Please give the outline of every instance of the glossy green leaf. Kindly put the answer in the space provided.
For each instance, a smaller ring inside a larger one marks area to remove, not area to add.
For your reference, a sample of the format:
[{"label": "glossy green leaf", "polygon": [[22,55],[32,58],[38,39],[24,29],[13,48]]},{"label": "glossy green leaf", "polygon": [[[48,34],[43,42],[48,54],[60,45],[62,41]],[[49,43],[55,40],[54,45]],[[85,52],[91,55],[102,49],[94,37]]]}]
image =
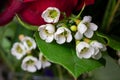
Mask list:
[{"label": "glossy green leaf", "polygon": [[116,39],[109,36],[101,33],[97,33],[98,36],[106,39],[107,41],[107,45],[114,49],[115,50],[120,50],[120,42],[116,40]]},{"label": "glossy green leaf", "polygon": [[75,49],[75,45],[72,45],[72,43],[70,44],[66,44],[60,45],[55,42],[51,43],[47,43],[44,41],[40,39],[38,32],[36,32],[35,35],[36,41],[39,48],[43,53],[46,58],[50,61],[54,63],[60,64],[61,65],[66,69],[76,78],[81,74],[85,72],[86,72],[90,71],[98,67],[103,66],[101,65],[103,64],[98,61],[91,59],[79,59],[76,55]]}]

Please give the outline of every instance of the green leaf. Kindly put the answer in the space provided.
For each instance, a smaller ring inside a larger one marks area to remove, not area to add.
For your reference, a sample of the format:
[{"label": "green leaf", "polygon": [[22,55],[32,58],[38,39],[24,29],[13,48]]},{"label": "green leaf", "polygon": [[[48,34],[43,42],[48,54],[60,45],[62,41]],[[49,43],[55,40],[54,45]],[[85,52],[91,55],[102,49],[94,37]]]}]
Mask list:
[{"label": "green leaf", "polygon": [[111,27],[110,25],[112,22],[115,15],[117,8],[116,10],[117,3],[116,5],[117,1],[115,0],[109,0],[108,3],[104,16],[101,28],[101,30],[106,31],[108,32]]},{"label": "green leaf", "polygon": [[16,16],[20,24],[24,27],[30,30],[35,31],[38,29],[38,26],[34,26],[26,23],[21,20],[18,16]]},{"label": "green leaf", "polygon": [[120,50],[120,42],[116,40],[114,40],[116,39],[102,33],[97,33],[98,36],[106,39],[107,41],[107,45],[115,50]]},{"label": "green leaf", "polygon": [[40,39],[38,32],[35,33],[35,38],[38,46],[39,48],[43,53],[46,58],[50,61],[54,63],[60,64],[61,65],[66,69],[76,78],[81,74],[85,72],[91,71],[92,70],[98,67],[103,66],[101,65],[103,64],[98,61],[91,59],[79,59],[76,55],[75,49],[75,45],[67,44],[60,45],[55,42],[51,43],[47,43],[44,41]]}]

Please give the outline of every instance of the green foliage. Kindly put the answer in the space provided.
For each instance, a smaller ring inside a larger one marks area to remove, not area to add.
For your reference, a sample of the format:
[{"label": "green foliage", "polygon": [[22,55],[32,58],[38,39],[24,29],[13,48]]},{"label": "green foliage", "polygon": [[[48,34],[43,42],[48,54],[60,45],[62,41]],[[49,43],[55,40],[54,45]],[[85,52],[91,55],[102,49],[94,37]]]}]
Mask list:
[{"label": "green foliage", "polygon": [[61,45],[54,43],[56,42],[51,43],[47,43],[44,41],[40,39],[38,32],[35,33],[35,38],[39,48],[43,53],[45,57],[49,60],[54,63],[60,64],[61,65],[66,69],[76,78],[81,74],[85,72],[91,71],[92,70],[98,67],[102,66],[102,64],[98,61],[91,59],[80,59],[76,56],[75,47],[72,47],[76,45],[74,44],[73,46],[71,42],[71,44],[65,44]]},{"label": "green foliage", "polygon": [[114,49],[115,50],[120,50],[120,43],[117,39],[116,41],[115,38],[113,38],[105,34],[99,33],[97,33],[98,36],[102,38],[105,38],[107,41],[107,46],[108,46]]},{"label": "green foliage", "polygon": [[21,20],[18,16],[16,16],[20,24],[27,29],[34,31],[36,31],[38,27],[36,26],[31,25],[26,23],[22,21]]},{"label": "green foliage", "polygon": [[117,11],[119,7],[120,1],[118,0],[118,3],[117,0],[109,0],[108,3],[107,8],[105,12],[102,24],[101,29],[103,31],[107,31],[107,33],[110,31],[111,27],[111,23],[113,22],[116,12]]},{"label": "green foliage", "polygon": [[11,71],[20,71],[21,70],[20,66],[21,68],[20,64],[21,66],[20,62],[22,61],[16,59],[11,53],[11,51],[10,51],[12,46],[15,42],[19,42],[18,37],[20,34],[29,35],[29,36],[33,36],[33,32],[25,28],[20,25],[19,25],[14,21],[13,21],[7,25],[3,27],[0,27],[0,58],[2,58],[4,62],[8,66]]}]

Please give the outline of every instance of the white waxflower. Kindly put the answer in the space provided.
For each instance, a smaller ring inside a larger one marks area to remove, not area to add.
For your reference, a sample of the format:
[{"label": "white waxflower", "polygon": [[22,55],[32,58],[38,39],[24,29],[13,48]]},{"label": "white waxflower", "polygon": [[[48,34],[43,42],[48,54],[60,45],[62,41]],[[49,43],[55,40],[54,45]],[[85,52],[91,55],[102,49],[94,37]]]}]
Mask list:
[{"label": "white waxflower", "polygon": [[31,72],[36,72],[36,71],[41,69],[41,63],[36,57],[30,56],[28,56],[24,58],[22,62],[21,68],[26,71]]},{"label": "white waxflower", "polygon": [[54,38],[55,28],[55,26],[51,24],[45,24],[47,25],[42,25],[38,28],[39,34],[41,38],[42,39],[46,41],[48,43],[52,42]]},{"label": "white waxflower", "polygon": [[83,35],[85,35],[85,37],[90,38],[93,36],[95,30],[96,31],[98,27],[96,24],[92,23],[91,24],[92,17],[90,16],[85,16],[82,21],[78,24],[78,31],[75,35],[75,39],[79,40],[82,39]]},{"label": "white waxflower", "polygon": [[72,40],[72,36],[71,32],[68,28],[62,27],[60,27],[60,29],[59,27],[55,33],[55,39],[58,44],[62,44],[66,42],[71,42]]},{"label": "white waxflower", "polygon": [[11,49],[11,54],[15,56],[17,59],[21,59],[26,53],[26,51],[24,45],[18,42],[14,43],[12,48]]},{"label": "white waxflower", "polygon": [[93,41],[89,44],[95,49],[95,52],[92,56],[92,58],[96,59],[100,59],[102,56],[101,50],[102,51],[106,51],[106,46],[103,44],[97,41]]},{"label": "white waxflower", "polygon": [[43,12],[41,16],[43,18],[45,22],[50,23],[57,23],[59,21],[60,13],[59,9],[55,7],[49,7],[44,11]]},{"label": "white waxflower", "polygon": [[47,67],[51,66],[51,63],[48,61],[46,59],[41,52],[39,55],[39,59],[41,62],[42,67],[43,69]]},{"label": "white waxflower", "polygon": [[81,59],[84,58],[88,59],[89,58],[94,54],[94,48],[89,45],[88,43],[84,42],[79,42],[81,43],[77,44],[76,49],[77,56]]},{"label": "white waxflower", "polygon": [[26,49],[26,51],[31,51],[31,50],[36,48],[36,44],[35,40],[30,37],[26,36],[22,39],[21,40],[21,41],[25,47]]}]

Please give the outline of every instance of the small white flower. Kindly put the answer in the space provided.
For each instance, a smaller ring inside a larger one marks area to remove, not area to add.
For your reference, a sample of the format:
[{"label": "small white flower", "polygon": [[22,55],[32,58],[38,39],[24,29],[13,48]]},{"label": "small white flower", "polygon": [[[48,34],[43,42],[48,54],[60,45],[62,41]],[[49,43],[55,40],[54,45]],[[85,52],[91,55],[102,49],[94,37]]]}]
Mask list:
[{"label": "small white flower", "polygon": [[[75,35],[75,39],[79,40],[82,39],[84,33],[85,37],[90,38],[93,36],[95,30],[96,31],[98,27],[96,24],[92,23],[91,24],[92,17],[90,16],[85,16],[82,21],[78,24],[78,31]],[[79,33],[79,34],[78,35],[78,33]]]},{"label": "small white flower", "polygon": [[58,44],[62,44],[66,42],[68,42],[68,43],[72,41],[72,35],[70,30],[64,27],[59,27],[61,28],[58,28],[55,34],[55,39]]},{"label": "small white flower", "polygon": [[106,46],[103,44],[97,41],[93,41],[89,44],[95,49],[95,52],[92,56],[92,58],[96,59],[100,59],[102,56],[101,50],[102,51],[106,51]]},{"label": "small white flower", "polygon": [[48,43],[52,42],[54,38],[55,28],[55,26],[51,24],[45,24],[47,25],[42,25],[38,28],[39,34],[41,38],[42,39],[46,41]]},{"label": "small white flower", "polygon": [[46,59],[41,52],[39,55],[39,59],[41,62],[42,63],[42,67],[43,69],[47,67],[51,66],[51,63],[48,61]]},{"label": "small white flower", "polygon": [[55,7],[48,7],[42,14],[41,16],[44,20],[45,22],[50,23],[55,23],[59,21],[60,13],[59,9]]},{"label": "small white flower", "polygon": [[28,56],[24,58],[22,62],[21,68],[26,71],[31,72],[36,72],[36,71],[41,69],[41,63],[36,57],[30,56]]},{"label": "small white flower", "polygon": [[31,50],[36,48],[36,44],[35,40],[30,37],[26,36],[20,41],[22,42],[26,49],[26,51],[31,51]]},{"label": "small white flower", "polygon": [[16,42],[15,44],[14,42],[12,49],[11,50],[11,54],[15,56],[17,59],[21,59],[26,53],[26,51],[24,45],[20,43]]},{"label": "small white flower", "polygon": [[81,43],[77,44],[76,49],[77,56],[81,59],[84,58],[88,59],[89,58],[94,54],[94,48],[89,45],[88,43],[84,42],[79,42]]}]

